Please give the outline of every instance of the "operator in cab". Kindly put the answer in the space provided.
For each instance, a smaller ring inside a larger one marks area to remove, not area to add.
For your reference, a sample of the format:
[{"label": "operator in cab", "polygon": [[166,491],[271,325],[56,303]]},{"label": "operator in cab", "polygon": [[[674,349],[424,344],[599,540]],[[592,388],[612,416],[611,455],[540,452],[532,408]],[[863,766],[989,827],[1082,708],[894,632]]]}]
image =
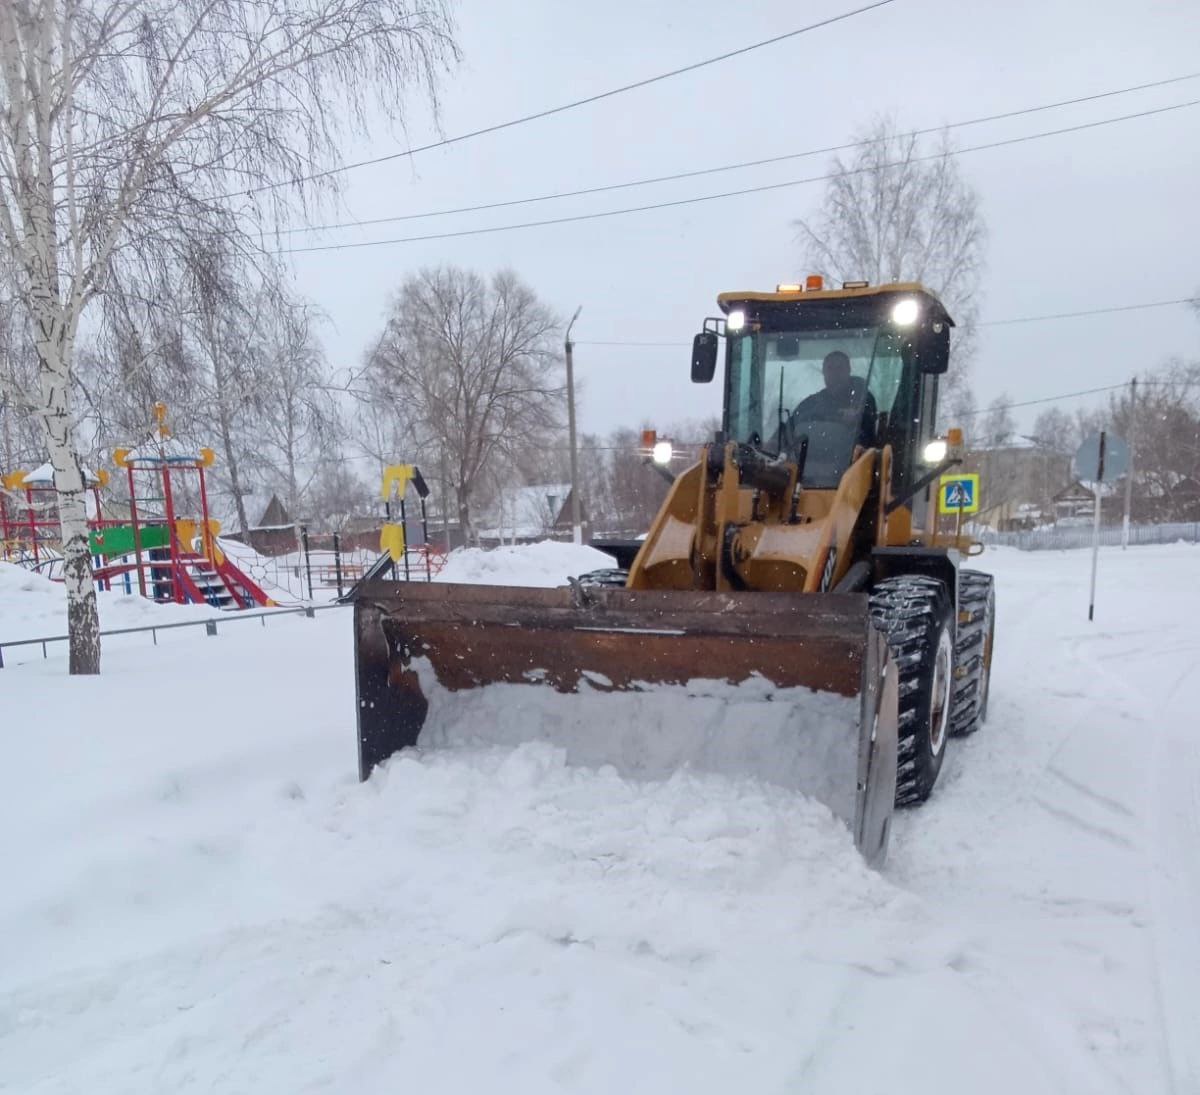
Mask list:
[{"label": "operator in cab", "polygon": [[853,428],[857,422],[856,445],[865,448],[874,447],[877,417],[876,401],[861,377],[852,376],[850,357],[840,349],[826,355],[823,361],[822,370],[825,387],[802,400],[796,407],[791,417],[793,427],[808,422],[834,422]]}]

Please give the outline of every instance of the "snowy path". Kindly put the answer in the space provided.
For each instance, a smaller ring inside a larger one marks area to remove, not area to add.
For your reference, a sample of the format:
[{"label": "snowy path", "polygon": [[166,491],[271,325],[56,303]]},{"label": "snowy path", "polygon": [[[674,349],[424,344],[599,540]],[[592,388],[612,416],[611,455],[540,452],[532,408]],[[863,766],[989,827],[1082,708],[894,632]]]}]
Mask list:
[{"label": "snowy path", "polygon": [[0,1090],[27,1092],[679,1091],[1188,1093],[1199,1090],[1200,1042],[1200,753],[1194,688],[1200,687],[1200,550],[1175,547],[1104,553],[1097,624],[1086,624],[1086,562],[1081,554],[984,556],[998,574],[1001,611],[990,726],[952,751],[934,802],[900,816],[884,875],[863,868],[846,834],[820,807],[774,787],[685,773],[660,784],[623,781],[611,770],[568,769],[547,746],[434,752],[401,760],[363,788],[354,782],[349,617],[338,613],[111,653],[101,680],[64,681],[60,659],[0,671],[0,865]]},{"label": "snowy path", "polygon": [[1086,561],[1084,553],[1004,555],[994,560],[1000,579],[1001,611],[991,719],[985,733],[958,746],[933,802],[924,810],[902,815],[888,875],[974,929],[1029,1007],[1071,1018],[1076,1040],[1090,1050],[1118,1091],[1187,1092],[1200,1090],[1186,1058],[1199,1039],[1200,968],[1193,944],[1200,907],[1195,832],[1200,776],[1194,693],[1182,685],[1200,650],[1190,624],[1199,605],[1200,553],[1191,547],[1104,553],[1097,623],[1086,622]]}]

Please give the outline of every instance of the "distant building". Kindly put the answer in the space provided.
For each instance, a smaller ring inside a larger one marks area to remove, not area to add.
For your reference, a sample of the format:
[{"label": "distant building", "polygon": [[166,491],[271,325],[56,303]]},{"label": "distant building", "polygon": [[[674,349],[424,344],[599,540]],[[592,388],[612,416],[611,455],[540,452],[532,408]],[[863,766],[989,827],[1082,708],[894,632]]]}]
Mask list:
[{"label": "distant building", "polygon": [[[567,539],[571,538],[571,487],[566,482],[534,485],[504,490],[495,497],[478,522],[477,536],[482,546],[489,547],[501,544],[528,543],[548,538]],[[584,538],[586,543],[588,532],[584,518]]]},{"label": "distant building", "polygon": [[1052,502],[1054,522],[1068,524],[1089,523],[1094,519],[1095,501],[1095,493],[1076,479],[1053,496]]},{"label": "distant building", "polygon": [[[264,507],[258,520],[248,528],[247,544],[262,555],[273,556],[285,555],[298,549],[298,529],[289,516],[286,508],[276,494],[272,494]],[[239,542],[243,539],[235,527],[222,532],[222,536]]]},{"label": "distant building", "polygon": [[1054,497],[1072,482],[1071,458],[1025,442],[1017,442],[995,448],[968,450],[961,468],[953,470],[980,474],[981,509],[973,523],[1001,531],[1024,531],[1055,520]]}]

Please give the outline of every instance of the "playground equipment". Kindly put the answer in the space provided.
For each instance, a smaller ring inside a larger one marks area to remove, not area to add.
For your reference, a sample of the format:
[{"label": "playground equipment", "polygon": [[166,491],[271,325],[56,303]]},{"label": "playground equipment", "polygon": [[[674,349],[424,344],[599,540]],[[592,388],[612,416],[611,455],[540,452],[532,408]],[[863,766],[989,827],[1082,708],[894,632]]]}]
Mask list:
[{"label": "playground equipment", "polygon": [[[166,424],[166,404],[155,403],[156,426],[150,440],[135,449],[119,448],[113,454],[115,463],[126,471],[129,495],[129,520],[116,520],[104,517],[99,493],[109,484],[109,472],[85,473],[94,511],[87,519],[94,580],[104,590],[117,582],[159,602],[210,604],[214,607],[236,609],[276,604],[265,591],[230,560],[217,541],[221,526],[209,513],[205,471],[215,463],[215,453],[206,447],[194,453],[173,438]],[[41,572],[58,581],[62,539],[52,467],[47,463],[31,472],[15,471],[0,479],[0,558]]]},{"label": "playground equipment", "polygon": [[[427,508],[428,486],[417,465],[399,464],[385,467],[382,474],[381,493],[387,520],[380,532],[380,556],[339,600],[350,601],[361,583],[390,576],[392,580],[399,580],[402,567],[404,581],[411,581],[414,572],[423,573],[425,582],[430,582],[445,564],[446,552],[429,545]],[[410,486],[417,492],[423,542],[415,547],[408,543],[406,497]],[[398,501],[399,523],[393,523],[393,500]]]},{"label": "playground equipment", "polygon": [[[403,564],[405,581],[411,579],[411,567],[406,537],[407,515],[405,498],[410,483],[418,494],[421,519],[423,544],[428,545],[428,533],[426,503],[429,489],[418,467],[409,463],[385,467],[382,475],[381,496],[384,502],[387,521],[381,530],[380,551],[387,554],[395,568],[396,564]],[[400,524],[392,523],[392,497],[398,498],[400,518]],[[427,581],[432,579],[429,555],[427,551],[424,557]]]},{"label": "playground equipment", "polygon": [[[0,559],[38,570],[53,566],[61,557],[61,531],[58,515],[58,506],[52,465],[48,462],[31,471],[16,470],[0,478]],[[85,481],[91,497],[95,517],[89,517],[89,527],[103,522],[99,493],[109,482],[109,473],[102,469],[95,473],[84,469]]]},{"label": "playground equipment", "polygon": [[[218,544],[219,522],[210,516],[205,471],[215,463],[215,453],[207,447],[193,452],[173,438],[166,424],[166,405],[158,402],[153,406],[157,425],[149,441],[135,449],[117,448],[112,455],[115,463],[126,471],[129,494],[130,523],[103,527],[93,533],[93,551],[115,561],[94,571],[98,580],[108,581],[120,574],[135,574],[140,593],[160,602],[205,603],[221,608],[236,609],[275,605],[274,601],[226,556]],[[188,506],[198,505],[198,512],[182,512]],[[192,492],[190,477],[194,476],[196,490]]]}]

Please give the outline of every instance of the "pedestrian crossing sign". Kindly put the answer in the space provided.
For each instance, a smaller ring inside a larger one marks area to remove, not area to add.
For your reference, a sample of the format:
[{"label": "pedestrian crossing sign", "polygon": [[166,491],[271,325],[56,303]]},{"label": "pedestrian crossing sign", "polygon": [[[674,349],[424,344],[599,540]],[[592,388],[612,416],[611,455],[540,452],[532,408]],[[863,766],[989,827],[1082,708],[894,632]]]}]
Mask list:
[{"label": "pedestrian crossing sign", "polygon": [[942,476],[939,482],[938,499],[938,511],[942,514],[973,514],[979,511],[979,475],[974,473]]}]

